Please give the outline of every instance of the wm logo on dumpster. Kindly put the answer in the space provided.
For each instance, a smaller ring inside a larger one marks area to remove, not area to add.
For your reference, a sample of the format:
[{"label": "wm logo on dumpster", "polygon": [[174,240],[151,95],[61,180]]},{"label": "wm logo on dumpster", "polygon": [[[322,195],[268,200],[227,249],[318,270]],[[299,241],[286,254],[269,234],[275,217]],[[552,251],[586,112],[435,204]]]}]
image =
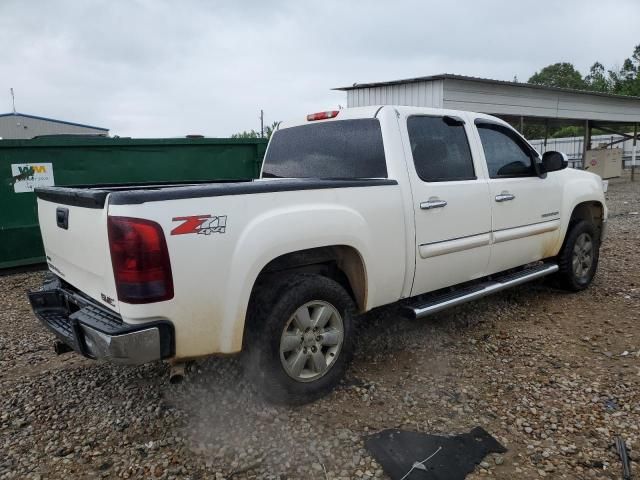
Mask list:
[{"label": "wm logo on dumpster", "polygon": [[27,165],[23,166],[17,166],[19,174],[14,176],[15,181],[25,180],[29,180],[33,179],[35,174],[46,174],[46,166],[42,165]]},{"label": "wm logo on dumpster", "polygon": [[50,186],[54,186],[53,165],[50,163],[27,163],[25,164],[11,164],[11,172],[13,179],[14,190],[16,193],[29,192],[33,192],[35,187]]}]

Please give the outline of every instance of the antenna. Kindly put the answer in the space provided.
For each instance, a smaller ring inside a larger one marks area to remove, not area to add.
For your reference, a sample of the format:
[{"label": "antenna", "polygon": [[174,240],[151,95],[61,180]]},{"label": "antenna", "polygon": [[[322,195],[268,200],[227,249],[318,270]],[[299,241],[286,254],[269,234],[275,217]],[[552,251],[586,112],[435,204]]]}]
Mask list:
[{"label": "antenna", "polygon": [[12,97],[13,113],[15,115],[16,115],[15,100],[14,88],[10,88],[10,92]]}]

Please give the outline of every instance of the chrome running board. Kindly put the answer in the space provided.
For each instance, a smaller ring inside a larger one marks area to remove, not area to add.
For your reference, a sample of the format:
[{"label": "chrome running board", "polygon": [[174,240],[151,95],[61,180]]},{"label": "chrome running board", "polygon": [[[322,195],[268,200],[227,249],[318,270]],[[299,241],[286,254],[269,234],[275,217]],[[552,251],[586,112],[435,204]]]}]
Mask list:
[{"label": "chrome running board", "polygon": [[468,287],[464,287],[459,290],[437,295],[420,304],[407,306],[405,310],[408,315],[413,318],[421,318],[443,310],[452,307],[522,284],[556,272],[560,269],[557,264],[544,263],[513,273],[508,273],[501,276],[493,276],[491,280],[487,281]]}]

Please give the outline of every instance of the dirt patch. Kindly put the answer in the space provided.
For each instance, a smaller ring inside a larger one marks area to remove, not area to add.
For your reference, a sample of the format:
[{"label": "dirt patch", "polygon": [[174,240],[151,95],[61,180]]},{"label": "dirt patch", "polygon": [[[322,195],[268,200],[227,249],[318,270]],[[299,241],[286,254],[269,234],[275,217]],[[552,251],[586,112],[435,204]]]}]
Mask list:
[{"label": "dirt patch", "polygon": [[[363,447],[363,436],[383,429],[397,428],[434,433],[461,433],[481,425],[510,450],[504,455],[488,457],[469,478],[620,478],[621,466],[613,447],[616,433],[626,439],[632,458],[640,457],[640,266],[638,260],[640,238],[640,183],[617,178],[609,183],[609,238],[602,247],[600,268],[593,287],[579,294],[567,294],[535,282],[416,322],[401,319],[392,307],[369,314],[362,321],[356,358],[344,385],[325,399],[300,408],[275,407],[261,402],[245,380],[236,358],[203,361],[181,386],[169,385],[166,366],[158,364],[129,369],[85,360],[72,354],[58,357],[52,352],[52,336],[36,323],[23,292],[40,284],[40,272],[0,277],[2,308],[0,315],[0,478],[201,478],[268,479],[385,478],[381,469]],[[640,464],[632,463],[632,470],[640,473]]]}]

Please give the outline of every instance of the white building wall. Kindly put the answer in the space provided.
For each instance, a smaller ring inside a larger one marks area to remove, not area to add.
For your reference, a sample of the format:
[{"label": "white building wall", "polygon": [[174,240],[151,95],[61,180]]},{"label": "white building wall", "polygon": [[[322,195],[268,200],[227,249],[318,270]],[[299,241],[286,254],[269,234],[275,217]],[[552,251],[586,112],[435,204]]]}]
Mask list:
[{"label": "white building wall", "polygon": [[73,124],[53,121],[41,118],[35,118],[18,114],[14,115],[6,115],[0,116],[0,138],[7,139],[30,139],[42,135],[69,134],[85,134],[108,135],[108,130]]},{"label": "white building wall", "polygon": [[443,80],[437,80],[435,81],[428,81],[408,83],[393,85],[385,85],[370,87],[352,89],[347,91],[347,107],[353,107],[379,105],[398,105],[443,108]]}]

